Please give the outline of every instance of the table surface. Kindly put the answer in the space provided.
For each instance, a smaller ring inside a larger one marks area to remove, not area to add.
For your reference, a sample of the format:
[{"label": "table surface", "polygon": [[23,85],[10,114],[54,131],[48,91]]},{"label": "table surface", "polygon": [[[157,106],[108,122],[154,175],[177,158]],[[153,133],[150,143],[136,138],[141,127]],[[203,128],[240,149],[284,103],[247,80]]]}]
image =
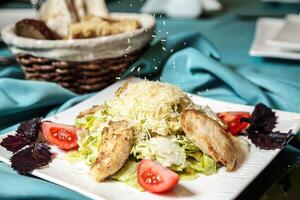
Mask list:
[{"label": "table surface", "polygon": [[[223,10],[215,13],[205,14],[202,18],[196,19],[176,19],[168,18],[162,15],[157,15],[157,27],[156,31],[157,39],[168,35],[185,31],[199,31],[209,39],[217,48],[221,55],[221,62],[228,66],[254,68],[261,67],[273,69],[283,65],[300,67],[300,62],[274,59],[255,58],[249,56],[248,52],[254,36],[256,21],[259,16],[282,17],[289,13],[299,13],[300,4],[289,4],[263,3],[259,0],[222,0]],[[300,188],[300,166],[294,168],[278,182],[274,184],[274,180],[281,176],[282,173],[290,161],[286,158],[287,152],[282,152],[275,160],[255,181],[256,186],[250,185],[244,193],[240,197],[240,199],[250,199],[249,194],[255,193],[254,197],[261,195],[260,199],[297,199]],[[115,0],[107,0],[110,11],[117,12],[137,12],[143,4],[143,0],[125,0],[121,1]],[[0,3],[0,13],[2,8],[19,8],[30,7],[30,5],[25,3],[18,3],[11,1],[4,1]],[[8,56],[11,54],[4,45],[0,43],[0,56]],[[17,66],[14,71],[8,76],[13,77],[22,78],[22,73]],[[292,188],[285,193],[281,190],[283,186],[289,186],[289,182]],[[268,181],[264,178],[267,176],[273,176],[276,177]],[[276,165],[276,170],[269,170]],[[257,184],[264,186],[258,188]]]}]

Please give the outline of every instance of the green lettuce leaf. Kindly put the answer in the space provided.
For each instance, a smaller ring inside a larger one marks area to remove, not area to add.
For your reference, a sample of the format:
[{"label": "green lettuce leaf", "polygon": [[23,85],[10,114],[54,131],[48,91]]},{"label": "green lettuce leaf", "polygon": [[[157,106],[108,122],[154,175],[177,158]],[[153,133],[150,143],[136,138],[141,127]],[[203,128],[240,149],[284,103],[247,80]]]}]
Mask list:
[{"label": "green lettuce leaf", "polygon": [[144,190],[139,184],[137,178],[137,167],[139,163],[130,159],[128,159],[124,165],[120,170],[110,177],[111,179],[123,182],[128,185],[137,189],[141,191],[145,191]]}]

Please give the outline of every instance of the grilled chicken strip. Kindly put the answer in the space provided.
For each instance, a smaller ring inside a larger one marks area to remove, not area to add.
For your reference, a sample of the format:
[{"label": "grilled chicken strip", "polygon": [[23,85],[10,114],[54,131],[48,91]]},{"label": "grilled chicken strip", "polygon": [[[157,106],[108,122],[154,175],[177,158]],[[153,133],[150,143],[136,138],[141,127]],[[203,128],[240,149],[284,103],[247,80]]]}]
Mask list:
[{"label": "grilled chicken strip", "polygon": [[110,122],[109,127],[105,130],[104,130],[103,134],[102,142],[99,148],[99,154],[97,160],[91,168],[90,173],[95,180],[99,182],[112,175],[120,169],[128,158],[133,144],[133,130],[126,121],[119,121],[115,122]]},{"label": "grilled chicken strip", "polygon": [[184,132],[189,140],[191,141],[205,153],[209,155],[216,161],[220,162],[226,166],[229,171],[234,170],[244,159],[246,155],[249,150],[248,144],[244,141],[238,138],[233,137],[231,134],[221,127],[218,123],[207,116],[203,113],[199,111],[192,109],[187,109],[182,112],[180,120],[181,125]]},{"label": "grilled chicken strip", "polygon": [[101,105],[95,105],[90,108],[79,113],[80,114],[76,117],[79,118],[87,116],[85,115],[90,115],[94,114],[101,109],[102,109],[105,107]]}]

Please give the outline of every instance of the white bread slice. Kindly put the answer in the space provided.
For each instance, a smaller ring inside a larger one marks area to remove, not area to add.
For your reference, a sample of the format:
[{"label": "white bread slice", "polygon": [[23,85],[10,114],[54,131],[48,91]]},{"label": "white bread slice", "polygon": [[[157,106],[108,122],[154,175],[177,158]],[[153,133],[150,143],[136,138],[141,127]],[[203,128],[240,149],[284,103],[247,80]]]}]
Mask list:
[{"label": "white bread slice", "polygon": [[107,9],[106,5],[105,0],[86,0],[86,4],[87,12],[88,15],[93,15],[103,17],[108,17],[109,15],[108,9]]},{"label": "white bread slice", "polygon": [[41,7],[38,13],[38,17],[39,19],[44,21],[49,28],[54,31],[60,36],[64,38],[67,37],[68,33],[69,24],[77,22],[77,18],[74,12],[72,12],[71,4],[70,0],[47,0]]},{"label": "white bread slice", "polygon": [[76,9],[74,9],[80,21],[87,15],[88,15],[87,7],[86,2],[89,0],[72,0],[72,6]]}]

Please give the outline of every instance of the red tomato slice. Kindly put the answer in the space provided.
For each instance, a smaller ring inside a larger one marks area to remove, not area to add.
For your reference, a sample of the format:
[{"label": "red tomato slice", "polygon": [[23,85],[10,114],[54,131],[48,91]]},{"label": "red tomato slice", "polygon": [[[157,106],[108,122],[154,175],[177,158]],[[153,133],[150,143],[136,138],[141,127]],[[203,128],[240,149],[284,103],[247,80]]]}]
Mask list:
[{"label": "red tomato slice", "polygon": [[150,192],[157,193],[163,192],[169,190],[175,186],[178,182],[179,180],[179,176],[174,172],[166,168],[155,162],[148,160],[143,159],[139,165],[137,170],[138,180],[139,184],[146,190]]},{"label": "red tomato slice", "polygon": [[42,122],[41,126],[41,130],[43,134],[43,135],[47,141],[48,142],[59,147],[61,149],[65,150],[69,150],[74,148],[78,146],[77,142],[78,138],[76,133],[77,129],[75,126],[61,124],[50,122],[44,121],[46,122]]},{"label": "red tomato slice", "polygon": [[237,134],[242,132],[243,131],[248,127],[249,123],[245,122],[240,122],[241,118],[250,118],[251,116],[249,112],[220,112],[219,114],[218,112],[218,117],[229,127],[226,129],[234,135],[238,135]]}]

